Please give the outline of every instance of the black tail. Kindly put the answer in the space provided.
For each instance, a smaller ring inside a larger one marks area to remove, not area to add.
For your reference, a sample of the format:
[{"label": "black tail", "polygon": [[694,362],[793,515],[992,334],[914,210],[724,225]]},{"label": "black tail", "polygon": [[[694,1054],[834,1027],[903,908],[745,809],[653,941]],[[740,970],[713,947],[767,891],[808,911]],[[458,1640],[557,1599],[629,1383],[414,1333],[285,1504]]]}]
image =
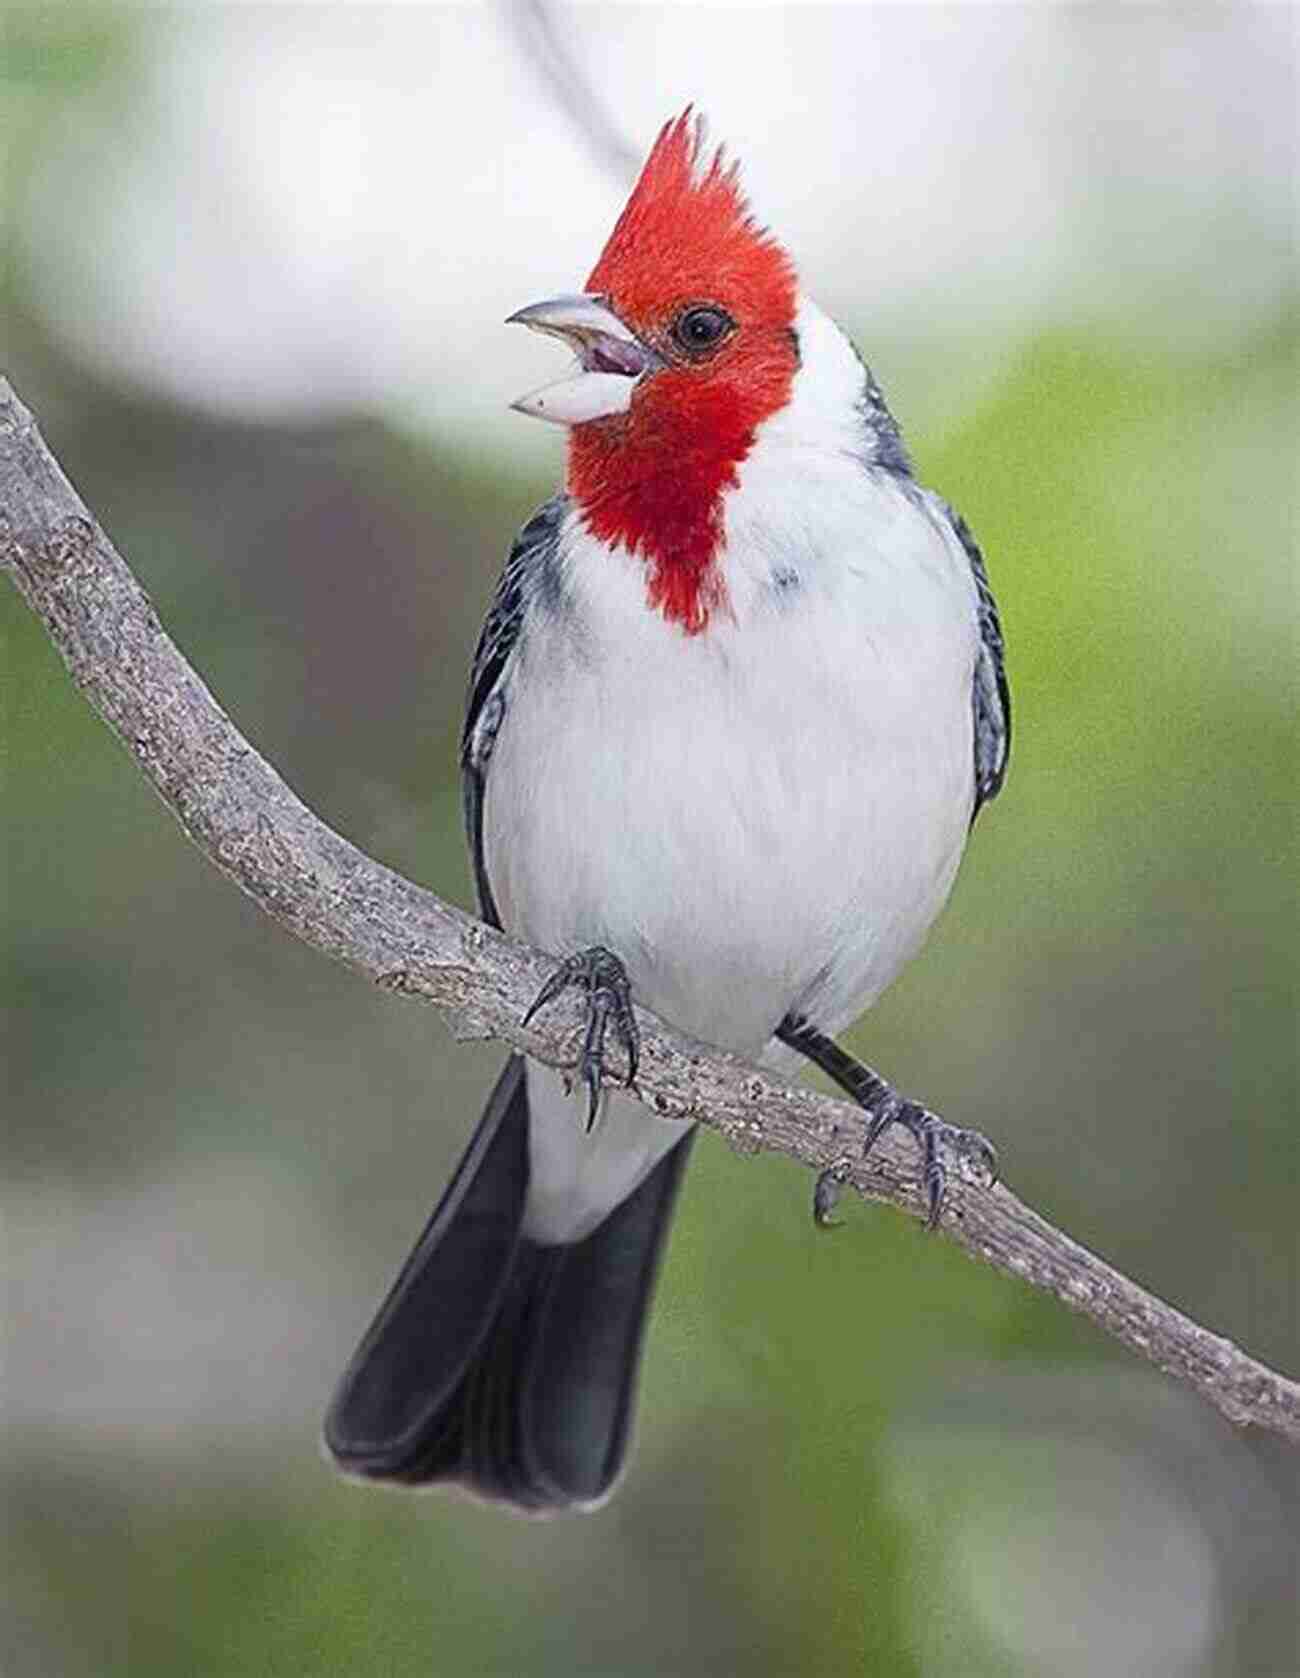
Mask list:
[{"label": "black tail", "polygon": [[324,1438],[331,1455],[346,1472],[414,1485],[454,1481],[485,1497],[534,1512],[592,1505],[608,1492],[620,1470],[628,1442],[638,1356],[660,1248],[691,1141],[689,1135],[664,1158],[633,1194],[581,1243],[543,1247],[520,1234],[528,1182],[528,1102],[521,1058],[510,1058],[458,1170],[348,1367],[325,1419]]}]

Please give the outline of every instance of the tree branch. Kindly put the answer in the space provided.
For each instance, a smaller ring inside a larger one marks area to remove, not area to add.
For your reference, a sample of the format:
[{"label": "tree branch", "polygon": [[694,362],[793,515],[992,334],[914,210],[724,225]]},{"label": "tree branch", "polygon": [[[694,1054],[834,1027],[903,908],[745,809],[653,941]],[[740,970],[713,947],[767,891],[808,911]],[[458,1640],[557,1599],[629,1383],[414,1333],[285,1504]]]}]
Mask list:
[{"label": "tree branch", "polygon": [[595,161],[625,187],[635,180],[642,161],[641,153],[632,145],[574,53],[567,36],[546,0],[510,0],[505,11],[527,61],[573,126],[578,137]]},{"label": "tree branch", "polygon": [[[501,935],[367,856],[316,818],[236,729],[162,628],[149,600],[70,484],[5,379],[0,378],[0,562],[43,622],[75,681],[127,748],[198,848],[283,927],[386,988],[438,1004],[459,1038],[494,1037],[555,1067],[574,1064],[578,1003],[561,1003],[525,1030],[520,1018],[553,964],[548,958]],[[1300,1443],[1300,1387],[1171,1308],[1055,1229],[1001,1185],[989,1191],[957,1180],[950,1189],[941,1226],[967,1253],[1054,1295],[1163,1370],[1191,1386],[1234,1422],[1259,1426]],[[923,1207],[910,1150],[886,1138],[865,1162],[858,1156],[864,1121],[858,1108],[813,1092],[784,1086],[761,1069],[691,1040],[639,1009],[643,1041],[638,1094],[656,1113],[698,1120],[718,1131],[740,1152],[775,1151],[818,1171],[832,1167],[859,1193],[920,1215]]]}]

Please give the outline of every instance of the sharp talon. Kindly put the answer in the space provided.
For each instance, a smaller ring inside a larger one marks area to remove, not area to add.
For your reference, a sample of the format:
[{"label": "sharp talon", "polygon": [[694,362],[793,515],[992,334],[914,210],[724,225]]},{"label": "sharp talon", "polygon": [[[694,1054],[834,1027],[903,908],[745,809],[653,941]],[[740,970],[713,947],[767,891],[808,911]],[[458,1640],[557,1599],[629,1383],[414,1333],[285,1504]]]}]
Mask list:
[{"label": "sharp talon", "polygon": [[624,1082],[626,1087],[633,1087],[639,1065],[639,1033],[628,995],[617,995],[614,1014],[616,1028],[627,1058],[627,1070]]},{"label": "sharp talon", "polygon": [[926,1171],[926,1181],[928,1212],[925,1224],[926,1229],[930,1231],[936,1230],[939,1226],[946,1193],[946,1174],[943,1167],[937,1163]]},{"label": "sharp talon", "polygon": [[917,1103],[901,1099],[891,1092],[870,1118],[863,1149],[864,1156],[888,1126],[897,1122],[910,1133],[922,1153],[922,1181],[927,1207],[924,1225],[929,1231],[939,1228],[947,1194],[949,1175],[941,1153],[943,1147],[952,1150],[961,1162],[978,1160],[980,1173],[987,1186],[996,1180],[996,1156],[990,1144],[979,1133],[951,1127]]},{"label": "sharp talon", "polygon": [[639,1067],[639,1030],[629,1012],[623,1027],[622,1035],[628,1063],[625,1084],[630,1088],[634,1085]]},{"label": "sharp talon", "polygon": [[863,1159],[869,1154],[882,1135],[899,1116],[900,1104],[897,1097],[887,1097],[879,1109],[869,1115],[869,1122],[861,1151]]},{"label": "sharp talon", "polygon": [[588,1091],[588,1110],[585,1129],[588,1135],[592,1132],[597,1120],[600,1102],[600,1085],[598,1068],[592,1067],[583,1069]]},{"label": "sharp talon", "polygon": [[579,1070],[588,1091],[587,1133],[591,1132],[598,1119],[605,1063],[604,1052],[606,1033],[611,1015],[627,1059],[626,1084],[632,1086],[639,1064],[639,1035],[632,1009],[629,984],[622,963],[609,950],[596,946],[565,959],[546,981],[522,1020],[526,1026],[538,1012],[571,985],[581,985],[587,993],[587,1017]]},{"label": "sharp talon", "polygon": [[566,960],[545,982],[523,1017],[522,1025],[527,1025],[539,1011],[557,996],[573,979],[570,963]]}]

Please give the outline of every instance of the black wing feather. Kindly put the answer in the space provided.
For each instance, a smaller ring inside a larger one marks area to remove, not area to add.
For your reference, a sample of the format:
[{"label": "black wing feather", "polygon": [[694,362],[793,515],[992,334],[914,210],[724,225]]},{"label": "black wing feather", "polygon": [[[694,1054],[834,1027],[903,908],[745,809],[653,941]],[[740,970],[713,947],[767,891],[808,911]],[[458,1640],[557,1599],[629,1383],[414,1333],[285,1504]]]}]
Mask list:
[{"label": "black wing feather", "polygon": [[998,610],[981,551],[963,518],[945,503],[945,511],[952,528],[968,558],[977,591],[977,616],[980,639],[972,693],[975,766],[975,799],[972,823],[984,804],[996,797],[1004,782],[1008,766],[1011,740],[1011,697],[1005,665],[1005,647]]},{"label": "black wing feather", "polygon": [[974,677],[972,701],[974,733],[975,795],[971,818],[972,825],[982,806],[996,797],[1004,782],[1009,758],[1011,735],[1011,703],[1004,656],[1004,643],[998,611],[980,549],[963,518],[941,498],[916,484],[900,430],[870,369],[855,345],[851,345],[863,371],[863,385],[858,404],[865,438],[864,464],[894,476],[917,501],[946,520],[967,555],[977,592],[977,614],[980,642]]},{"label": "black wing feather", "polygon": [[562,494],[553,497],[523,526],[509,554],[477,646],[471,672],[465,721],[461,741],[463,811],[481,917],[495,927],[501,924],[486,870],[483,842],[483,814],[487,772],[493,746],[505,715],[508,670],[530,605],[554,574],[560,527],[570,508],[569,498]]}]

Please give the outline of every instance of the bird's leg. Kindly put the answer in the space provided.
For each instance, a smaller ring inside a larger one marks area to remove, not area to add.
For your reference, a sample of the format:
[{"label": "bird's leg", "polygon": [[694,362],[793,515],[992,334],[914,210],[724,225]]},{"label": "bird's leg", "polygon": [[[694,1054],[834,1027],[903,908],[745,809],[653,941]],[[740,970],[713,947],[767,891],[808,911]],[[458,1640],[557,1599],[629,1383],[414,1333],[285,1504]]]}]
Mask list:
[{"label": "bird's leg", "polygon": [[606,1031],[611,1017],[627,1058],[626,1084],[630,1087],[635,1080],[639,1055],[639,1033],[632,1007],[628,976],[621,960],[607,949],[596,945],[565,959],[540,990],[521,1022],[526,1026],[538,1012],[574,984],[588,992],[587,1021],[578,1069],[588,1091],[587,1131],[591,1131],[597,1118],[603,1074]]},{"label": "bird's leg", "polygon": [[[944,1148],[973,1163],[989,1186],[997,1181],[997,1156],[992,1144],[978,1132],[951,1126],[917,1103],[903,1097],[870,1068],[847,1053],[834,1040],[797,1015],[788,1015],[777,1028],[776,1037],[814,1063],[863,1107],[869,1118],[861,1152],[864,1158],[889,1126],[897,1123],[909,1132],[920,1147],[928,1211],[927,1228],[937,1228],[943,1205],[948,1175],[941,1153]],[[841,1182],[833,1169],[820,1173],[814,1191],[814,1221],[821,1227],[829,1227]]]}]

